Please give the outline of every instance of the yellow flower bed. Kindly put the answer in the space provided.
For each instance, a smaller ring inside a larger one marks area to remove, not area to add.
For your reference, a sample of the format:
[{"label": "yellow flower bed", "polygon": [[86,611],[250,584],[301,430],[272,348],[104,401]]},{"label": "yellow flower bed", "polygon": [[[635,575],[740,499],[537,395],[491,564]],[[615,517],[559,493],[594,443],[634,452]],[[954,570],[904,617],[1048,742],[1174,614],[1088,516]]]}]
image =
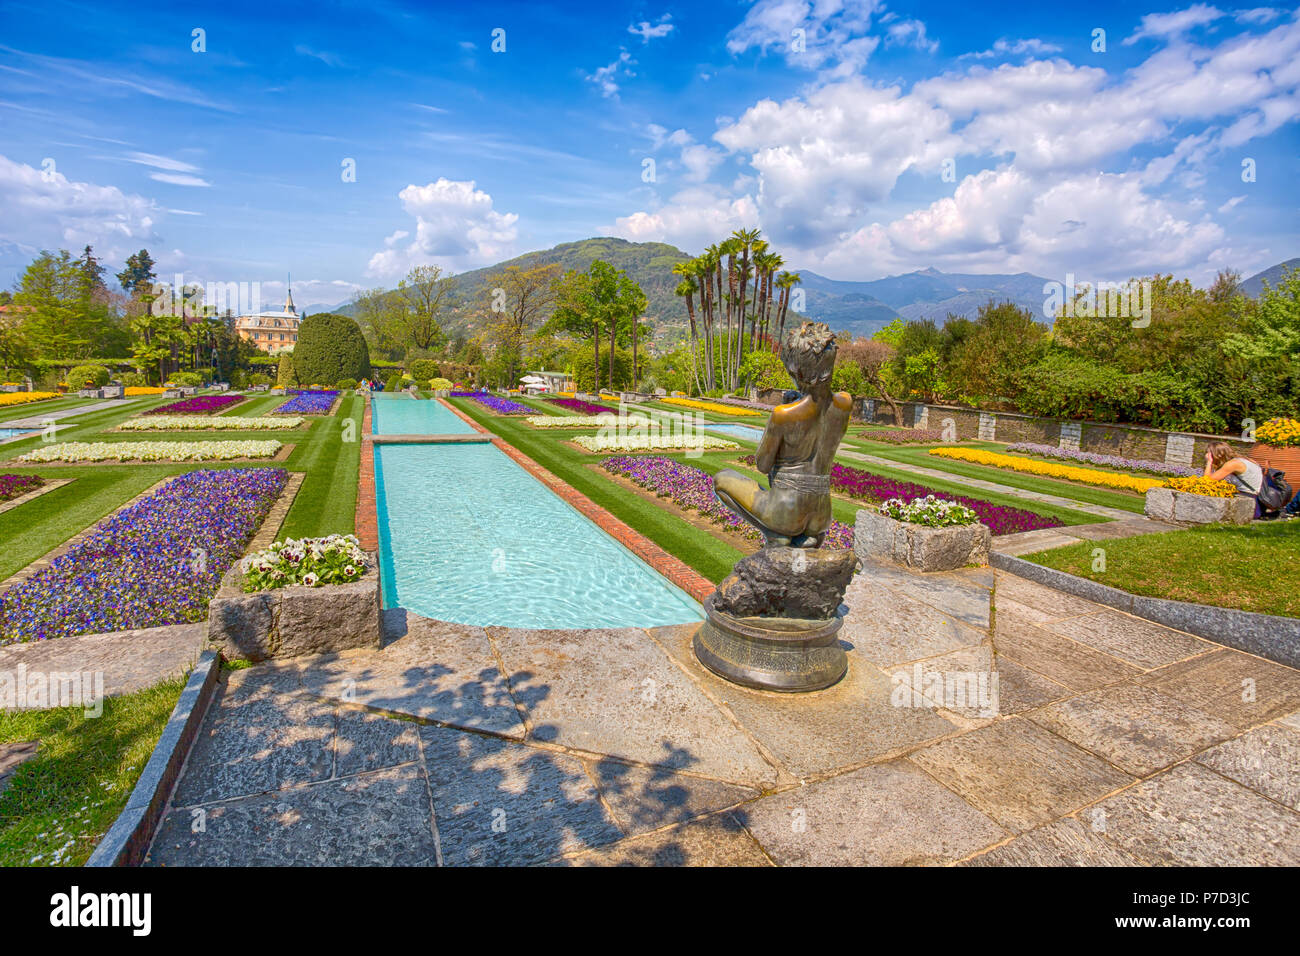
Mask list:
[{"label": "yellow flower bed", "polygon": [[667,397],[660,400],[664,403],[692,408],[711,412],[744,417],[756,417],[763,414],[755,410],[705,401],[696,400],[687,398]]},{"label": "yellow flower bed", "polygon": [[1300,420],[1285,418],[1276,418],[1268,421],[1256,428],[1255,437],[1257,441],[1274,447],[1287,447],[1300,446]]},{"label": "yellow flower bed", "polygon": [[1211,497],[1227,498],[1235,496],[1237,488],[1229,482],[1201,476],[1193,477],[1174,477],[1165,481],[1164,486],[1173,490]]},{"label": "yellow flower bed", "polygon": [[997,453],[979,449],[959,448],[934,448],[928,454],[979,464],[1010,469],[1016,471],[1048,477],[1077,481],[1082,483],[1141,493],[1164,484],[1163,479],[1153,479],[1047,462]]},{"label": "yellow flower bed", "polygon": [[128,386],[124,388],[124,395],[128,397],[159,395],[164,394],[165,389],[160,387]]},{"label": "yellow flower bed", "polygon": [[32,391],[30,392],[22,392],[0,393],[0,406],[5,407],[26,404],[51,398],[58,397],[59,393],[55,392],[44,392]]}]

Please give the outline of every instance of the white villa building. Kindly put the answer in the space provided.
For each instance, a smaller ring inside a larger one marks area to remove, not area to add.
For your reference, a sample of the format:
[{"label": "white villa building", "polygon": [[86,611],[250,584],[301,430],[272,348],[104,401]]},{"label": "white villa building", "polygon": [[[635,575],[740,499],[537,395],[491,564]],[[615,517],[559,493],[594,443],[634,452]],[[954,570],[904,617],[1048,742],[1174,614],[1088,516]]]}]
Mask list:
[{"label": "white villa building", "polygon": [[285,305],[282,311],[266,311],[235,317],[235,328],[240,337],[250,341],[259,349],[272,354],[293,349],[301,322],[301,318],[293,303],[291,289],[287,289]]}]

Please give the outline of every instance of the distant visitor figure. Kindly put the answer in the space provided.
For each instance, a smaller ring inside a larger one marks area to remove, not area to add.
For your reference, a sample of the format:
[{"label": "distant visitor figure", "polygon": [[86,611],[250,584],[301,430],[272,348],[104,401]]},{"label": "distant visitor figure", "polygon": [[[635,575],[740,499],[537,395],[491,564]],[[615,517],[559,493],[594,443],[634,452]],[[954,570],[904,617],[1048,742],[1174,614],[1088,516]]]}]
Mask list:
[{"label": "distant visitor figure", "polygon": [[837,350],[835,339],[826,324],[807,322],[789,332],[782,346],[781,358],[804,397],[774,408],[756,452],[756,469],[769,476],[770,488],[766,489],[757,481],[729,468],[718,472],[714,480],[716,495],[720,501],[763,533],[766,547],[818,548],[832,521],[829,470],[849,422],[852,400],[847,392],[832,393],[830,384]]}]

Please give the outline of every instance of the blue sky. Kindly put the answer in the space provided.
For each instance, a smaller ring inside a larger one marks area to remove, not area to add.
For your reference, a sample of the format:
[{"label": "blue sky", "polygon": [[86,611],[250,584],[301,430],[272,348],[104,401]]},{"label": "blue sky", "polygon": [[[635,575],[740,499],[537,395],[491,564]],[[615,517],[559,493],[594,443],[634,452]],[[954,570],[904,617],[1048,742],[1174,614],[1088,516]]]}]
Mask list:
[{"label": "blue sky", "polygon": [[[673,242],[692,252],[741,226],[761,226],[789,265],[844,279],[868,279],[918,268],[1113,279],[1165,270],[1206,280],[1221,266],[1251,272],[1299,254],[1300,26],[1294,7],[1133,4],[1049,5],[1018,11],[976,4],[846,0],[574,5],[559,11],[540,4],[227,3],[198,7],[7,2],[0,18],[0,279],[7,287],[36,249],[93,245],[113,264],[145,245],[165,273],[203,281],[260,281],[271,296],[291,270],[299,303],[335,304],[358,288],[393,284],[413,264],[432,261],[456,272],[564,241],[600,235]],[[505,52],[491,50],[496,29],[504,30]],[[1105,51],[1093,51],[1096,29],[1105,30]],[[1255,181],[1242,181],[1245,160],[1253,162]]]}]

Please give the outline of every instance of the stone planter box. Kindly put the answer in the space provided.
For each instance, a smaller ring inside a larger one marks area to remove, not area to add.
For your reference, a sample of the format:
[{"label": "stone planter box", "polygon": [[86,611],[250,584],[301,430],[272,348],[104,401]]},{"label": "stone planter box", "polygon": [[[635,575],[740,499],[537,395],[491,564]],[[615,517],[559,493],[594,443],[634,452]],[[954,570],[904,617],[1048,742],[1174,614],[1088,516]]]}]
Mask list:
[{"label": "stone planter box", "polygon": [[854,551],[863,559],[882,557],[901,565],[925,572],[953,570],[973,564],[987,564],[991,541],[991,530],[981,523],[935,528],[900,521],[866,508],[858,509],[854,531]]},{"label": "stone planter box", "polygon": [[1144,512],[1147,516],[1159,520],[1192,524],[1227,523],[1242,525],[1248,524],[1254,517],[1255,498],[1238,495],[1230,498],[1219,498],[1178,491],[1167,488],[1152,488],[1146,492]]},{"label": "stone planter box", "polygon": [[85,398],[94,398],[98,399],[103,397],[102,390],[98,388],[85,388],[77,390],[77,396]]},{"label": "stone planter box", "polygon": [[339,651],[364,647],[377,648],[380,643],[380,584],[377,564],[372,554],[369,569],[360,581],[314,588],[298,586],[251,593],[241,591],[242,576],[238,563],[227,572],[209,610],[208,646],[229,660],[240,659],[259,661]]}]

